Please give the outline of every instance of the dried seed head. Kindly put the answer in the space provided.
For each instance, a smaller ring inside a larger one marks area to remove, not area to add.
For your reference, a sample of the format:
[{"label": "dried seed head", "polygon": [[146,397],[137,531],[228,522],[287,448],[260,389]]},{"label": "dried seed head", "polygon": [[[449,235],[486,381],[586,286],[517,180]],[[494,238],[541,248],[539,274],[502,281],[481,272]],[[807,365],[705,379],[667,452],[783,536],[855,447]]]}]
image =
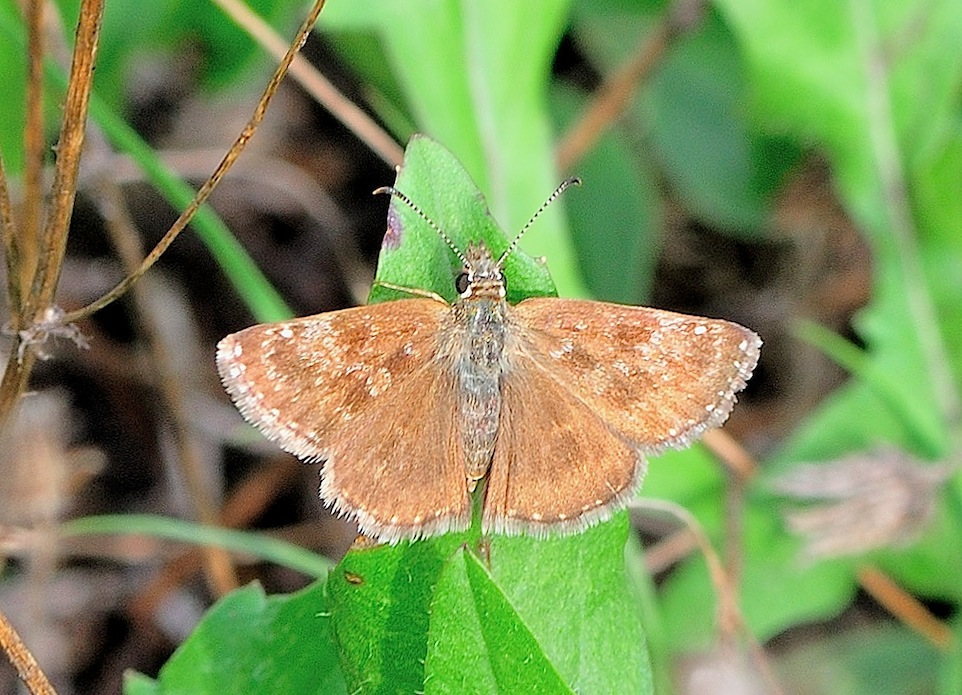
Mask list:
[{"label": "dried seed head", "polygon": [[878,548],[909,543],[922,532],[933,514],[939,486],[956,470],[954,465],[924,463],[893,447],[867,452],[860,452],[831,462],[799,464],[770,483],[771,490],[800,502],[808,502],[808,506],[796,506],[783,512],[788,529],[806,540],[804,555],[810,559],[859,554]]}]

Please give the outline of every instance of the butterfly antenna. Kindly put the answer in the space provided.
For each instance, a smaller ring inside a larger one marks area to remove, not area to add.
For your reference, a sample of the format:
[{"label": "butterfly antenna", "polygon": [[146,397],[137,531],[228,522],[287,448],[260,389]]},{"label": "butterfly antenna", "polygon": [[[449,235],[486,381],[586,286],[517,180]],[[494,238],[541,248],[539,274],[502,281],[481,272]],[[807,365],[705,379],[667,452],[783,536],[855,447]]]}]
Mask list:
[{"label": "butterfly antenna", "polygon": [[579,177],[570,177],[562,182],[538,209],[513,240],[498,260],[496,265],[499,269],[506,259],[517,247],[522,237],[545,210],[550,205],[569,187],[573,185],[581,185],[582,181]]},{"label": "butterfly antenna", "polygon": [[415,204],[407,195],[392,187],[388,186],[384,186],[375,190],[372,194],[388,194],[400,200],[411,209],[429,225],[443,240],[462,262],[465,268],[469,267],[470,263],[464,254],[454,243],[446,233]]}]

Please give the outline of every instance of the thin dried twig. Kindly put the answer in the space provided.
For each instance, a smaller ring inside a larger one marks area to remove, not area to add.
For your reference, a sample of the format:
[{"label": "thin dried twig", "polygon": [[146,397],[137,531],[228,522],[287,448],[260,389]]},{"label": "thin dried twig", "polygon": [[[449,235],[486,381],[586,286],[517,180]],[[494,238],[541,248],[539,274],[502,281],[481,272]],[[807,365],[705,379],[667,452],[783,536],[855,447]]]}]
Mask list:
[{"label": "thin dried twig", "polygon": [[954,641],[952,630],[935,617],[913,596],[897,585],[892,579],[872,565],[859,568],[857,575],[860,585],[884,607],[905,624],[920,634],[942,652],[950,652]]},{"label": "thin dried twig", "polygon": [[76,192],[76,182],[85,135],[87,115],[102,17],[104,0],[83,0],[79,15],[70,77],[64,107],[64,116],[58,141],[49,213],[43,234],[38,262],[26,308],[25,319],[30,321],[36,313],[52,303],[63,261]]},{"label": "thin dried twig", "polygon": [[7,655],[10,662],[16,669],[20,678],[33,695],[56,695],[52,686],[28,649],[23,643],[19,635],[0,610],[0,645]]},{"label": "thin dried twig", "polygon": [[726,477],[724,504],[723,534],[725,564],[731,585],[736,587],[740,586],[743,566],[744,542],[744,530],[743,525],[745,510],[746,479],[730,473]]},{"label": "thin dried twig", "polygon": [[673,502],[648,498],[644,498],[633,501],[631,509],[649,509],[669,514],[682,522],[704,556],[709,573],[719,603],[718,618],[724,641],[730,644],[734,642],[737,635],[741,634],[747,642],[757,669],[771,692],[779,695],[783,691],[762,647],[748,628],[740,611],[736,587],[720,558],[698,520],[687,509]]},{"label": "thin dried twig", "polygon": [[[306,59],[299,54],[291,65],[290,74],[309,94],[392,168],[400,165],[403,159],[403,148],[366,113],[343,94]],[[237,0],[212,0],[219,7],[244,29],[273,56],[280,61],[285,51],[285,43],[275,31],[245,4]]]},{"label": "thin dried twig", "polygon": [[758,465],[753,456],[734,438],[722,429],[715,429],[707,431],[702,437],[702,443],[718,458],[734,476],[741,480],[747,480],[754,476],[758,469]]},{"label": "thin dried twig", "polygon": [[[103,7],[103,0],[83,0],[80,9],[66,100],[63,109],[64,115],[58,146],[49,214],[35,271],[28,295],[23,298],[22,322],[27,323],[39,318],[52,303],[65,252],[67,235],[75,194],[77,173],[83,145],[85,126]],[[36,357],[32,349],[21,355],[19,350],[11,350],[0,388],[0,420],[5,419],[25,388]]]},{"label": "thin dried twig", "polygon": [[[181,386],[170,363],[169,354],[160,335],[160,322],[147,295],[149,284],[138,284],[131,289],[138,324],[150,354],[150,361],[163,402],[170,417],[170,425],[177,454],[176,460],[184,479],[188,495],[199,519],[204,524],[218,526],[221,522],[214,499],[204,480],[201,462],[197,455],[197,448],[190,434],[191,430]],[[110,177],[108,171],[102,171],[95,191],[100,210],[115,248],[126,272],[134,272],[142,259],[143,251],[127,209],[122,190]],[[200,551],[206,562],[209,586],[216,596],[223,596],[239,586],[235,568],[229,553],[222,548],[207,546]],[[109,155],[108,144],[94,132],[90,139],[106,160]]]},{"label": "thin dried twig", "polygon": [[708,568],[710,578],[719,598],[719,609],[720,621],[723,632],[730,633],[741,624],[741,620],[734,591],[721,560],[697,519],[686,509],[680,505],[664,500],[641,498],[632,503],[631,508],[651,510],[670,515],[682,522],[704,557]]},{"label": "thin dried twig", "polygon": [[590,150],[601,135],[625,112],[637,90],[657,65],[674,39],[697,23],[703,13],[704,0],[679,0],[651,32],[645,36],[631,57],[604,82],[581,115],[562,137],[557,148],[556,159],[559,170],[568,171]]},{"label": "thin dried twig", "polygon": [[[41,245],[40,230],[43,223],[43,201],[42,177],[45,157],[45,140],[42,108],[43,80],[44,34],[42,26],[46,3],[41,0],[29,0],[26,9],[28,48],[24,142],[25,150],[24,191],[18,260],[15,272],[19,298],[26,296],[30,290],[29,285],[39,258]],[[12,324],[15,330],[19,330],[31,319],[20,314],[23,308],[19,303],[11,309]]]},{"label": "thin dried twig", "polygon": [[197,192],[193,200],[173,224],[164,236],[150,252],[135,272],[130,274],[104,295],[85,307],[67,314],[64,319],[67,323],[76,322],[89,316],[113,302],[125,293],[141,276],[147,272],[186,227],[200,206],[204,203],[247,145],[265,116],[270,103],[297,52],[303,45],[326,1],[315,0],[314,4],[268,84],[251,117],[215,170]]},{"label": "thin dried twig", "polygon": [[10,327],[15,334],[21,327],[20,313],[22,297],[20,290],[19,273],[21,261],[16,227],[13,217],[13,210],[8,188],[6,174],[2,156],[0,156],[0,235],[2,235],[7,275],[8,290],[8,302],[10,314]]}]

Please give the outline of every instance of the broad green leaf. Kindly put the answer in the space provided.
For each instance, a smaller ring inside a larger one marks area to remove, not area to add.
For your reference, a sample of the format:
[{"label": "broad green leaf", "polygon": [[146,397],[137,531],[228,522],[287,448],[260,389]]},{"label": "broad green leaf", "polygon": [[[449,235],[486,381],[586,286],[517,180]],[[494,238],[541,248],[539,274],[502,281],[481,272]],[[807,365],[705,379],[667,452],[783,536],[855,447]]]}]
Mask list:
[{"label": "broad green leaf", "polygon": [[350,692],[361,688],[367,693],[423,692],[425,681],[424,663],[427,654],[430,608],[443,566],[462,544],[470,541],[469,534],[453,534],[425,541],[355,548],[348,552],[331,574],[328,581],[332,626],[344,675]]},{"label": "broad green leaf", "polygon": [[[471,242],[483,241],[493,255],[500,256],[510,241],[490,215],[483,198],[468,174],[450,152],[426,136],[414,136],[406,149],[404,162],[394,187],[407,196],[464,252]],[[455,279],[462,269],[461,263],[439,235],[410,208],[395,198],[390,205],[387,230],[380,255],[376,278],[369,301],[374,302],[411,296],[377,284],[383,282],[406,288],[414,288],[431,291],[452,302],[457,298]],[[506,260],[504,268],[509,302],[516,303],[526,297],[555,295],[554,288],[546,268],[519,250],[515,250]],[[532,213],[540,203],[532,202]]]},{"label": "broad green leaf", "polygon": [[[331,636],[324,582],[320,581],[295,594],[267,597],[259,585],[252,584],[231,593],[209,610],[189,638],[177,650],[158,675],[159,692],[171,695],[180,693],[195,695],[206,693],[316,693],[320,695],[334,695],[347,692],[338,667],[335,649]],[[131,683],[128,695],[148,692],[141,677]]]},{"label": "broad green leaf", "polygon": [[[789,3],[724,0],[717,5],[726,13],[742,45],[750,70],[756,115],[769,126],[817,144],[828,156],[844,202],[874,247],[876,269],[873,302],[856,323],[871,356],[871,367],[900,385],[906,410],[927,416],[923,421],[885,431],[879,419],[887,408],[869,384],[859,381],[844,390],[807,423],[783,457],[808,459],[819,441],[849,442],[853,448],[878,437],[930,456],[943,455],[947,448],[945,422],[958,399],[959,380],[949,378],[947,356],[962,352],[945,346],[943,330],[933,289],[959,288],[958,261],[934,263],[928,240],[939,239],[938,254],[942,259],[957,259],[962,252],[962,209],[957,205],[942,206],[932,195],[962,180],[962,162],[958,149],[958,89],[962,81],[962,59],[957,48],[962,29],[962,4],[952,1],[888,3],[861,0],[845,3],[817,0]],[[912,205],[916,191],[932,211]],[[904,32],[907,26],[917,27],[909,39]],[[957,319],[957,307],[947,313]],[[892,190],[901,181],[905,189]]]},{"label": "broad green leaf", "polygon": [[538,642],[475,555],[462,547],[446,562],[439,578],[432,605],[425,672],[425,693],[479,694],[496,693],[572,693],[546,656]]},{"label": "broad green leaf", "polygon": [[700,220],[732,233],[757,234],[765,229],[771,210],[772,199],[787,169],[797,161],[798,151],[786,141],[754,132],[742,107],[745,89],[741,63],[732,35],[713,12],[709,12],[701,27],[672,48],[645,93],[639,110],[641,121],[647,125],[655,151],[677,193]]},{"label": "broad green leaf", "polygon": [[725,477],[722,466],[701,444],[695,444],[691,449],[683,451],[669,450],[658,456],[649,458],[648,470],[642,492],[644,497],[663,498],[674,500],[688,507],[701,498],[706,497],[714,500],[717,508],[721,509],[722,500],[719,494],[725,482]]},{"label": "broad green leaf", "polygon": [[[624,548],[628,530],[626,515],[619,515],[615,521],[594,527],[583,534],[548,540],[494,536],[490,540],[491,571],[498,592],[502,592],[564,681],[580,692],[607,692],[625,687],[627,692],[651,692],[651,678],[638,607],[625,571]],[[435,626],[456,624],[465,606],[437,594],[445,567],[467,542],[476,548],[477,536],[457,534],[419,542],[351,550],[332,573],[329,582],[333,626],[349,688],[365,685],[371,693],[426,688],[433,678],[425,666],[426,655],[431,655]]]},{"label": "broad green leaf", "polygon": [[[711,9],[697,26],[674,41],[621,120],[637,140],[643,138],[650,144],[648,167],[662,170],[683,204],[705,223],[737,234],[759,234],[768,218],[772,198],[787,169],[797,160],[798,151],[784,139],[756,131],[743,107],[745,86],[742,66],[732,34]],[[586,4],[578,5],[573,24],[577,43],[605,75],[624,63],[663,18],[664,8],[653,9],[639,4],[604,7]]]},{"label": "broad green leaf", "polygon": [[19,173],[24,165],[23,131],[25,126],[26,82],[26,69],[24,32],[18,3],[13,0],[0,0],[0,67],[2,67],[3,79],[0,79],[0,98],[4,106],[0,111],[0,153],[3,159],[3,165],[7,176]]},{"label": "broad green leaf", "polygon": [[564,679],[578,692],[619,692],[652,693],[651,674],[638,600],[625,567],[625,547],[630,529],[626,513],[620,513],[609,522],[591,528],[581,534],[542,540],[523,537],[492,537],[491,542],[491,574]]}]

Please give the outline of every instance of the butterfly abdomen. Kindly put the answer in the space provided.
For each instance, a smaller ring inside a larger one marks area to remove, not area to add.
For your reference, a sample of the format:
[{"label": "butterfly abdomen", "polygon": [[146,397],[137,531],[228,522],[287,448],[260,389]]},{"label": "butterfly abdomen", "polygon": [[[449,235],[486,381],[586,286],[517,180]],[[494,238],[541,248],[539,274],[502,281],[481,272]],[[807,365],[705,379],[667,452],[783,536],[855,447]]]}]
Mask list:
[{"label": "butterfly abdomen", "polygon": [[455,361],[456,379],[458,385],[458,421],[465,457],[466,474],[469,488],[473,490],[476,482],[486,475],[491,462],[499,424],[501,400],[500,388],[505,336],[504,301],[487,297],[475,297],[461,300],[453,309],[462,316],[459,325],[464,326],[457,339],[463,342],[463,349],[458,352],[460,358]]}]

